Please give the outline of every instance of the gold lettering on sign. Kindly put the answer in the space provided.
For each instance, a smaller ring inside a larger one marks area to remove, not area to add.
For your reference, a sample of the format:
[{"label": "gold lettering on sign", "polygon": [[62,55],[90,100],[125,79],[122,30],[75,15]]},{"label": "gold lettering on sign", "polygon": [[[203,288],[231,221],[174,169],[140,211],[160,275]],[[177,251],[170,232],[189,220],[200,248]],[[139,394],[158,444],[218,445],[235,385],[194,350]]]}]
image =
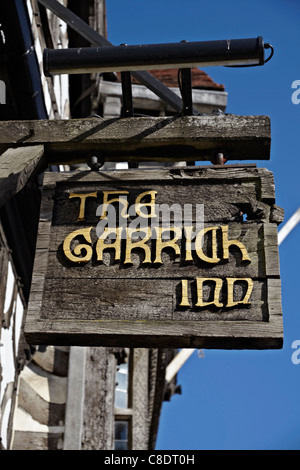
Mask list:
[{"label": "gold lettering on sign", "polygon": [[[144,259],[142,263],[151,263],[151,249],[146,243],[151,237],[151,229],[152,228],[148,227],[144,229],[126,228],[126,248],[125,259],[124,264],[132,264],[131,255],[132,250],[138,248],[144,250],[145,255]],[[145,236],[140,240],[134,241],[132,237],[134,233],[145,233]]]},{"label": "gold lettering on sign", "polygon": [[[227,307],[231,307],[235,306],[239,304],[246,304],[250,305],[251,304],[249,301],[253,288],[253,280],[249,278],[227,278],[227,285],[228,291],[227,289],[228,294],[227,301]],[[234,283],[240,281],[248,282],[247,283],[247,291],[245,295],[243,300],[238,301],[234,301],[233,298],[233,291]]]},{"label": "gold lettering on sign", "polygon": [[107,217],[107,210],[108,206],[114,202],[119,202],[122,206],[121,217],[123,218],[127,218],[130,216],[127,212],[128,207],[129,203],[128,202],[127,197],[119,197],[108,200],[109,195],[127,195],[130,193],[127,191],[103,191],[103,199],[102,212],[100,216],[100,220]]},{"label": "gold lettering on sign", "polygon": [[[198,298],[196,305],[198,307],[204,307],[210,305],[214,305],[217,307],[223,307],[223,304],[219,302],[220,296],[220,294],[222,286],[222,279],[218,278],[196,278],[197,288],[197,300]],[[213,301],[205,302],[203,300],[203,283],[209,281],[213,281],[215,284],[214,293],[214,297]]]},{"label": "gold lettering on sign", "polygon": [[[151,226],[138,228],[134,227],[105,227],[96,244],[96,251],[98,256],[98,260],[102,261],[102,251],[110,247],[115,249],[116,253],[116,261],[125,258],[125,263],[132,263],[131,258],[131,251],[136,248],[141,248],[144,252],[145,256],[144,263],[151,263],[151,250],[154,250],[155,259],[152,262],[162,264],[162,251],[168,248],[174,250],[176,256],[181,255],[183,261],[193,261],[192,253],[195,252],[199,260],[212,264],[218,264],[220,261],[229,260],[229,248],[234,245],[240,249],[242,256],[242,261],[251,261],[244,244],[238,240],[228,240],[228,226],[220,226],[208,227],[199,231],[192,243],[192,239],[193,227],[184,227],[184,231],[180,226],[166,227]],[[211,253],[204,253],[203,248],[204,236],[211,237]],[[222,245],[218,247],[217,242],[217,232],[220,228],[222,232]],[[141,240],[134,239],[134,233],[145,233]],[[217,254],[218,249],[223,251],[223,258],[219,258]],[[185,237],[185,242],[180,246],[179,241],[183,236],[183,232]],[[115,242],[110,244],[106,243],[108,238],[115,239]],[[121,238],[125,240],[122,257],[122,249]],[[73,237],[74,231],[65,239],[68,240]],[[81,229],[80,233],[87,233],[83,230],[91,230],[92,227],[88,229]],[[153,244],[145,244],[151,240],[153,234]],[[84,210],[83,201],[81,210]],[[168,238],[165,234],[169,233]],[[86,200],[87,194],[85,198],[82,201]],[[105,213],[101,215],[104,217]],[[174,234],[173,238],[170,237]]]},{"label": "gold lettering on sign", "polygon": [[[87,242],[91,244],[92,242],[90,233],[93,227],[85,228],[76,230],[70,233],[65,239],[63,243],[63,251],[67,259],[71,261],[76,263],[87,262],[92,258],[93,250],[91,246],[86,244],[79,244],[74,247],[74,254],[72,253],[71,248],[71,244],[74,239],[79,236],[83,236]],[[83,256],[80,256],[85,249],[87,255]]]},{"label": "gold lettering on sign", "polygon": [[[98,239],[96,245],[97,261],[103,261],[103,251],[106,249],[114,249],[115,253],[115,260],[120,260],[121,252],[121,237],[122,227],[112,228],[105,227],[104,231]],[[116,240],[114,242],[108,243],[104,243],[108,238]]]},{"label": "gold lettering on sign", "polygon": [[193,260],[192,253],[192,237],[193,227],[191,226],[186,226],[188,227],[184,227],[185,243],[185,261],[191,261]]},{"label": "gold lettering on sign", "polygon": [[[156,237],[156,259],[155,257],[154,263],[162,263],[161,254],[162,250],[166,248],[172,248],[175,252],[176,255],[180,255],[180,248],[178,244],[177,243],[180,238],[181,238],[182,230],[180,227],[173,227],[169,228],[159,227],[155,227]],[[174,238],[169,240],[165,241],[162,240],[162,235],[166,232],[174,232],[175,235]]]},{"label": "gold lettering on sign", "polygon": [[[197,254],[200,259],[208,263],[217,263],[221,260],[217,257],[217,242],[216,233],[219,227],[215,226],[216,227],[208,227],[204,229],[200,230],[196,237],[195,244],[195,249]],[[212,256],[210,257],[204,254],[202,247],[203,245],[203,241],[204,235],[209,232],[212,232]]]},{"label": "gold lettering on sign", "polygon": [[191,306],[189,302],[188,293],[188,280],[182,280],[181,283],[181,300],[180,307],[189,307]]},{"label": "gold lettering on sign", "polygon": [[69,199],[76,198],[80,198],[80,204],[79,215],[77,221],[77,222],[84,221],[85,219],[85,211],[86,199],[91,197],[96,198],[97,196],[97,192],[93,192],[93,193],[82,194],[74,193],[70,193],[69,195]]},{"label": "gold lettering on sign", "polygon": [[[114,262],[121,262],[125,265],[132,265],[137,263],[132,254],[136,250],[140,252],[139,260],[140,264],[163,265],[162,254],[164,250],[173,251],[175,257],[180,257],[181,263],[177,263],[177,269],[182,265],[195,261],[203,268],[205,264],[216,265],[225,261],[229,261],[231,247],[238,249],[241,254],[238,260],[251,262],[247,249],[243,242],[237,239],[229,239],[229,225],[222,225],[200,228],[195,233],[191,222],[185,226],[175,224],[175,217],[173,224],[166,226],[163,218],[158,220],[157,211],[163,214],[163,205],[157,206],[156,201],[157,191],[150,190],[142,192],[136,196],[134,205],[129,208],[128,196],[130,191],[104,190],[83,194],[69,193],[69,199],[76,198],[80,200],[79,212],[77,222],[85,221],[86,214],[86,201],[90,198],[102,197],[102,203],[96,213],[106,225],[99,236],[99,223],[96,232],[98,236],[93,247],[91,235],[92,227],[78,229],[68,234],[63,242],[63,254],[69,261],[78,264],[90,261],[95,249],[95,256],[98,262],[103,262],[103,253],[107,250],[114,250]],[[250,299],[254,284],[252,278],[240,278],[196,277],[194,281],[186,279],[181,280],[178,306],[184,308],[205,308],[209,307],[224,308],[230,308],[242,305],[251,305]],[[119,225],[123,225],[116,228],[117,220],[110,220],[109,205],[119,204]],[[238,289],[237,283],[244,283],[242,298],[240,294],[241,288]],[[209,292],[209,297],[205,297],[206,288]],[[233,249],[232,258],[236,254]],[[165,210],[170,209],[166,204]]]},{"label": "gold lettering on sign", "polygon": [[[137,196],[135,203],[135,210],[137,215],[143,218],[156,218],[157,216],[155,213],[155,203],[157,191],[147,191],[142,193]],[[141,203],[141,199],[145,197],[150,195],[150,202],[145,202]],[[141,209],[144,207],[149,207],[150,209],[149,213],[143,212]]]},{"label": "gold lettering on sign", "polygon": [[[200,278],[196,278],[196,294],[197,302],[195,303],[195,307],[205,307],[213,305],[219,308],[223,307],[230,308],[240,304],[247,305],[252,305],[249,300],[253,290],[253,280],[250,278],[225,278],[224,280],[221,278]],[[188,280],[181,280],[181,297],[179,307],[185,307],[192,308],[189,299],[189,289],[193,290],[189,285]],[[237,282],[247,282],[247,290],[243,299],[234,301],[234,284]],[[207,301],[203,301],[203,284],[206,282],[212,282],[215,284],[213,290],[213,300]],[[223,285],[223,283],[227,283],[227,304],[220,303],[220,296]]]},{"label": "gold lettering on sign", "polygon": [[237,246],[240,250],[242,254],[242,261],[250,261],[250,259],[246,249],[243,243],[238,240],[228,240],[228,225],[226,226],[221,226],[222,234],[223,257],[223,259],[229,259],[229,247],[233,245]]}]

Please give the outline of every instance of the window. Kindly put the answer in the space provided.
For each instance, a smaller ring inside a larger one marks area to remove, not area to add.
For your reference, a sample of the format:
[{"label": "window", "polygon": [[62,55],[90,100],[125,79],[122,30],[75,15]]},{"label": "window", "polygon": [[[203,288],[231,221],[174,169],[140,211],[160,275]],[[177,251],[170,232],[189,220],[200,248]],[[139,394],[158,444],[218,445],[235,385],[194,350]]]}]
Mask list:
[{"label": "window", "polygon": [[118,420],[120,421],[115,421],[114,430],[114,450],[128,450],[129,432],[129,422],[124,420]]},{"label": "window", "polygon": [[131,445],[131,423],[132,419],[131,398],[131,376],[132,372],[130,351],[127,349],[127,362],[118,365],[117,367],[115,379],[115,390],[114,403],[115,411],[114,434],[114,450],[129,450]]},{"label": "window", "polygon": [[117,408],[128,409],[128,394],[129,388],[128,390],[129,379],[128,381],[129,375],[129,367],[128,362],[123,364],[122,364],[117,367],[116,377],[115,400],[115,407]]}]

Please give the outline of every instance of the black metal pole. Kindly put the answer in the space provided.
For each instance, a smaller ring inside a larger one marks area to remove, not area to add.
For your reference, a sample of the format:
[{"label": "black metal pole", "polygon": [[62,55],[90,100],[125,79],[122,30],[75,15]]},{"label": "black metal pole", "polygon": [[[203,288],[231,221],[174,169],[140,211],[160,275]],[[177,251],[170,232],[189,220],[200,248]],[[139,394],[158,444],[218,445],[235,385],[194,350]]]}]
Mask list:
[{"label": "black metal pole", "polygon": [[190,68],[196,66],[208,66],[223,65],[227,66],[260,65],[264,65],[264,45],[262,37],[257,38],[192,42],[186,42],[163,44],[139,45],[131,45],[62,49],[55,50],[45,49],[44,54],[44,72],[46,76],[58,74],[68,74],[117,71],[128,71],[167,68]]},{"label": "black metal pole", "polygon": [[[122,117],[126,118],[134,116],[134,112],[132,94],[132,90],[131,73],[129,72],[121,72],[122,93],[123,101]],[[138,162],[128,162],[128,167],[131,168],[138,168]]]}]

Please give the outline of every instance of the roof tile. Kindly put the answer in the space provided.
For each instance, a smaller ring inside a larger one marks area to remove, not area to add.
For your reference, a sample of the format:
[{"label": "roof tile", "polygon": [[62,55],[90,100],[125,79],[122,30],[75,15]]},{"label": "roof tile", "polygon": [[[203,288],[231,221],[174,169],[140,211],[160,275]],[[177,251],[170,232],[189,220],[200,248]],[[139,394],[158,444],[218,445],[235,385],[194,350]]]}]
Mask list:
[{"label": "roof tile", "polygon": [[[207,89],[219,91],[224,91],[225,89],[224,84],[219,84],[213,81],[211,77],[204,71],[197,68],[192,68],[192,87],[196,89]],[[163,82],[166,86],[171,87],[178,87],[178,69],[162,69],[158,70],[149,70],[156,78]],[[132,84],[139,84],[139,82],[132,76]],[[119,81],[120,79],[120,73],[117,73]]]}]

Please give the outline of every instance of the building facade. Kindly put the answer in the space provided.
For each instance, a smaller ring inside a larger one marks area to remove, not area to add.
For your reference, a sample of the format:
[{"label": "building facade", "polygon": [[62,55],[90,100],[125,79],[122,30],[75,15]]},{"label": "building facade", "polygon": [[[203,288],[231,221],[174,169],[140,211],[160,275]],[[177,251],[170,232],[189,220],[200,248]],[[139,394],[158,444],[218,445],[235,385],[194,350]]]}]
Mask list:
[{"label": "building facade", "polygon": [[[23,189],[0,208],[0,315],[1,319],[0,342],[0,426],[1,448],[7,450],[70,450],[154,449],[156,440],[162,403],[180,390],[176,383],[176,378],[166,382],[166,368],[178,351],[167,349],[39,346],[29,345],[25,342],[23,331],[32,275],[43,175],[35,175]],[[39,119],[56,119],[87,118],[94,115],[106,118],[119,118],[122,114],[122,89],[120,76],[116,74],[63,76],[48,78],[43,75],[42,56],[44,48],[82,47],[88,45],[87,41],[68,27],[63,21],[44,7],[36,0],[11,0],[0,8],[0,119],[12,121]],[[193,69],[193,104],[198,111],[205,113],[226,109],[227,95],[222,85],[218,85],[201,70]],[[104,0],[91,0],[84,2],[77,0],[60,0],[63,4],[105,37],[107,33],[105,6]],[[132,91],[135,115],[165,116],[174,114],[171,108],[146,87],[133,80]],[[157,78],[180,94],[176,71],[153,71]],[[105,162],[104,169],[121,168],[127,165]],[[47,171],[72,171],[74,167],[49,167]]]}]

